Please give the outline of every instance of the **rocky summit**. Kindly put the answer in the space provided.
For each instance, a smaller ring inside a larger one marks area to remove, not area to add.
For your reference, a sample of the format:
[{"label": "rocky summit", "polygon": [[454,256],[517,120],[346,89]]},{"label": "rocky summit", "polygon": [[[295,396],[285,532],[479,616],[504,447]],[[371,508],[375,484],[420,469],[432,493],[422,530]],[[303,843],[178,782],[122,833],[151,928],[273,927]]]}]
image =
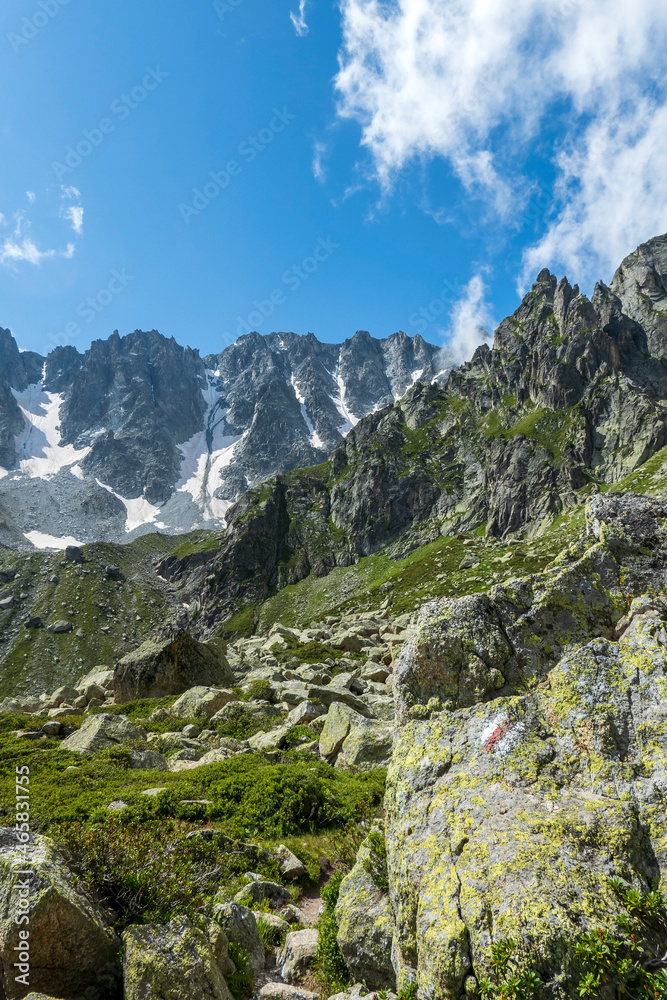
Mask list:
[{"label": "rocky summit", "polygon": [[[271,475],[244,493],[226,512],[227,528],[192,531],[177,541],[161,533],[144,534],[126,545],[100,541],[54,553],[0,548],[0,998],[43,1000],[231,1000],[559,1000],[667,997],[667,678],[667,238],[661,236],[626,258],[609,286],[599,284],[591,299],[545,270],[493,341],[439,385],[431,376],[398,385],[336,440],[327,438],[321,462]],[[20,353],[10,379],[30,387],[42,359]],[[244,338],[240,346],[283,358],[272,338]],[[311,345],[320,358],[334,348]]]},{"label": "rocky summit", "polygon": [[218,354],[203,357],[152,330],[96,342],[82,355],[73,347],[58,347],[45,358],[20,350],[9,331],[0,329],[0,542],[14,548],[63,549],[72,542],[125,541],[149,531],[184,532],[196,527],[224,527],[226,510],[246,489],[267,476],[323,461],[361,418],[402,396],[419,379],[444,379],[452,368],[451,358],[422,339],[398,333],[379,341],[362,331],[342,344],[322,344],[312,335],[248,333]]}]

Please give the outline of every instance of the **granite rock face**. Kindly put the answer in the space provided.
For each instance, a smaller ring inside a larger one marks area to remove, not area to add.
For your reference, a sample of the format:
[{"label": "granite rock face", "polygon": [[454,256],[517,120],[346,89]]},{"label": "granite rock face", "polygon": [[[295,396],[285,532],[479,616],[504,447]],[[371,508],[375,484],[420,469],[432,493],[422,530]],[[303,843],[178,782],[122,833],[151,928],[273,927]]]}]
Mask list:
[{"label": "granite rock face", "polygon": [[[613,933],[624,910],[611,878],[645,892],[663,886],[667,865],[664,794],[667,753],[664,678],[667,667],[667,603],[659,596],[667,584],[665,507],[649,497],[610,494],[594,497],[587,505],[587,538],[560,556],[559,564],[542,575],[492,589],[488,598],[444,602],[426,607],[397,667],[395,681],[399,727],[389,773],[385,808],[390,897],[394,923],[393,962],[399,988],[416,979],[420,996],[459,998],[489,973],[491,944],[508,937],[519,943],[520,963],[539,972],[549,999],[571,996],[573,945],[586,931],[601,928]],[[647,957],[661,957],[667,945],[664,929],[646,934]]]}]

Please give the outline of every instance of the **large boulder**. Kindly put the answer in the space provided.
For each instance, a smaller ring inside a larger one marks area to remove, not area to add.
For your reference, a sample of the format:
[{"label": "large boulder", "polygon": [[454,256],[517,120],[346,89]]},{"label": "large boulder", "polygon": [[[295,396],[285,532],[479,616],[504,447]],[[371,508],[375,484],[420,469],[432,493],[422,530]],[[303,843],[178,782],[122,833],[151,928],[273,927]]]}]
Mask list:
[{"label": "large boulder", "polygon": [[395,923],[390,899],[385,886],[379,887],[374,880],[370,866],[371,850],[368,840],[361,844],[353,870],[342,880],[335,911],[338,927],[338,942],[351,977],[355,982],[363,982],[372,990],[395,989],[396,978],[391,959]]},{"label": "large boulder", "polygon": [[217,639],[206,643],[200,643],[187,632],[180,632],[170,643],[147,641],[136,650],[122,658],[116,666],[114,674],[114,696],[116,704],[143,698],[159,698],[171,695],[178,695],[195,686],[210,686],[225,687],[234,683],[234,678],[225,654],[226,646]]},{"label": "large boulder", "polygon": [[[651,498],[595,497],[588,507],[589,538],[571,547],[542,575],[493,588],[488,598],[443,602],[437,615],[428,609],[397,670],[396,693],[400,724],[389,770],[385,805],[390,897],[395,921],[393,961],[399,989],[416,980],[420,996],[461,996],[491,970],[491,946],[505,938],[515,941],[518,971],[532,967],[549,986],[545,997],[566,996],[559,984],[576,981],[576,946],[589,931],[615,935],[628,910],[613,878],[642,893],[661,885],[667,875],[665,772],[667,741],[664,678],[667,668],[667,606],[657,595],[665,591],[667,547],[662,525],[666,510]],[[633,919],[648,963],[666,954],[667,929]],[[500,670],[506,683],[497,689],[490,672]],[[646,600],[631,602],[643,589],[653,591]]]},{"label": "large boulder", "polygon": [[197,1000],[231,1000],[231,996],[209,939],[204,933],[193,926],[187,917],[176,917],[166,926],[147,925],[131,926],[124,932],[124,1000],[182,1000],[187,996],[197,997]]},{"label": "large boulder", "polygon": [[32,989],[65,1000],[75,1000],[89,988],[93,989],[118,974],[116,960],[119,944],[103,913],[79,887],[56,846],[49,838],[31,834],[26,844],[18,843],[15,829],[0,829],[0,996],[8,1000],[24,996],[30,991],[14,977],[24,974],[21,959],[25,930],[29,932],[29,984]]},{"label": "large boulder", "polygon": [[314,962],[318,950],[319,933],[317,929],[304,929],[291,932],[286,935],[285,943],[277,956],[276,963],[280,976],[288,983],[293,983],[301,979]]},{"label": "large boulder", "polygon": [[259,936],[255,916],[251,910],[235,902],[229,903],[219,903],[214,906],[213,914],[217,922],[225,932],[229,942],[233,942],[248,953],[250,967],[255,975],[259,973],[264,969],[265,961],[265,953],[264,946]]},{"label": "large boulder", "polygon": [[146,741],[146,731],[142,728],[134,725],[127,717],[110,714],[89,715],[79,728],[61,744],[62,748],[70,750],[74,752],[90,754],[119,745]]}]

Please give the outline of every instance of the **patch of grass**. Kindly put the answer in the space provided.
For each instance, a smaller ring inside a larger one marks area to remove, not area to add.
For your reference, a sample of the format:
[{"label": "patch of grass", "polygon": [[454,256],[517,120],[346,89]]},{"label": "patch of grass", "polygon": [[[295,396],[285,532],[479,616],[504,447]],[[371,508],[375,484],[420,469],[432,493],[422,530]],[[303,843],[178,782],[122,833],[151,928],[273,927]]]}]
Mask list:
[{"label": "patch of grass", "polygon": [[217,725],[217,736],[244,741],[261,731],[267,732],[276,724],[276,719],[263,715],[252,714],[244,705],[240,704],[229,710],[227,721]]},{"label": "patch of grass", "polygon": [[182,559],[188,556],[214,551],[219,549],[225,536],[225,531],[211,531],[200,530],[191,533],[185,536],[184,540],[176,547],[167,553],[167,557],[170,558]]},{"label": "patch of grass", "polygon": [[285,933],[278,928],[273,926],[263,917],[259,917],[257,921],[257,930],[260,938],[267,949],[273,949],[281,946],[284,941]]}]

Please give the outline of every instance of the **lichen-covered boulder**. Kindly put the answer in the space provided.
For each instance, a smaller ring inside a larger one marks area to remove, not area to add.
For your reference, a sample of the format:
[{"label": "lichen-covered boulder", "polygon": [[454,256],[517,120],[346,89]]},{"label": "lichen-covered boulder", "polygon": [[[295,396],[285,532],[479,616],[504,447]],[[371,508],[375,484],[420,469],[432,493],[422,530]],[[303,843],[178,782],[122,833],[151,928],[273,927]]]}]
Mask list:
[{"label": "lichen-covered boulder", "polygon": [[215,919],[225,932],[229,941],[238,945],[248,953],[250,966],[255,976],[264,969],[265,962],[265,953],[264,946],[258,934],[255,916],[251,910],[235,902],[230,903],[217,903],[214,907],[213,914]]},{"label": "lichen-covered boulder", "polygon": [[[641,891],[664,887],[667,870],[667,713],[664,700],[667,669],[667,604],[656,598],[630,605],[640,586],[663,591],[667,565],[661,506],[646,498],[634,498],[631,507],[644,526],[634,535],[614,522],[615,511],[629,509],[616,502],[594,504],[590,540],[567,551],[543,575],[492,590],[487,602],[474,604],[488,628],[463,632],[473,606],[469,600],[449,603],[435,636],[414,641],[430,647],[434,675],[456,681],[437,706],[421,660],[412,673],[404,660],[398,685],[406,684],[408,694],[397,692],[401,722],[389,769],[385,803],[391,903],[396,923],[393,958],[399,989],[416,979],[420,997],[460,997],[490,970],[491,945],[507,937],[517,942],[519,966],[537,968],[551,1000],[573,995],[575,948],[586,932],[601,929],[614,935],[626,911],[612,878]],[[507,684],[494,694],[489,688],[472,697],[479,675],[475,655],[489,668],[495,642],[490,608],[494,611],[509,648],[501,668]],[[648,962],[665,954],[667,930],[638,928]]]},{"label": "lichen-covered boulder", "polygon": [[366,771],[386,767],[391,756],[393,741],[393,727],[382,723],[369,720],[362,720],[361,724],[353,725],[342,746],[341,751],[336,760],[335,768],[356,772]]},{"label": "lichen-covered boulder", "polygon": [[196,718],[206,722],[212,718],[222,707],[236,698],[235,694],[230,690],[203,686],[197,686],[190,689],[181,695],[171,707],[170,714],[176,718]]},{"label": "lichen-covered boulder", "polygon": [[226,645],[219,640],[212,640],[207,643],[198,642],[188,632],[181,632],[169,642],[149,640],[119,661],[114,670],[114,700],[118,704],[142,698],[160,698],[172,695],[178,695],[196,686],[214,686],[223,688],[233,684],[233,675],[226,656]]},{"label": "lichen-covered boulder", "polygon": [[320,753],[325,759],[330,760],[334,759],[341,749],[345,740],[350,732],[352,726],[363,721],[363,717],[351,707],[340,702],[333,702],[329,707],[324,726],[320,735],[319,746]]},{"label": "lichen-covered boulder", "polygon": [[0,995],[8,1000],[26,996],[27,987],[15,979],[26,971],[13,966],[21,957],[25,930],[29,932],[29,984],[32,989],[67,1000],[75,1000],[88,988],[94,988],[103,981],[108,985],[117,974],[116,958],[119,944],[102,912],[81,890],[53,841],[45,837],[31,834],[24,853],[13,829],[0,829]]},{"label": "lichen-covered boulder", "polygon": [[187,996],[196,996],[198,1000],[231,1000],[231,995],[207,937],[203,932],[194,927],[187,917],[176,917],[166,926],[147,925],[131,926],[123,933],[124,951],[124,1000],[182,1000]]},{"label": "lichen-covered boulder", "polygon": [[277,956],[276,962],[279,973],[287,983],[294,983],[300,980],[314,962],[317,952],[319,937],[318,929],[304,929],[298,931],[294,931],[287,934],[284,945]]},{"label": "lichen-covered boulder", "polygon": [[90,754],[119,745],[146,741],[146,731],[141,727],[134,725],[127,717],[109,714],[96,714],[86,718],[79,729],[66,739],[62,744],[62,748],[84,754]]},{"label": "lichen-covered boulder", "polygon": [[390,898],[386,889],[377,886],[368,867],[371,853],[367,840],[360,847],[353,870],[342,880],[335,912],[338,923],[338,942],[351,977],[355,981],[364,982],[370,990],[395,989],[396,978],[392,962],[392,946],[395,929],[395,923]]}]

